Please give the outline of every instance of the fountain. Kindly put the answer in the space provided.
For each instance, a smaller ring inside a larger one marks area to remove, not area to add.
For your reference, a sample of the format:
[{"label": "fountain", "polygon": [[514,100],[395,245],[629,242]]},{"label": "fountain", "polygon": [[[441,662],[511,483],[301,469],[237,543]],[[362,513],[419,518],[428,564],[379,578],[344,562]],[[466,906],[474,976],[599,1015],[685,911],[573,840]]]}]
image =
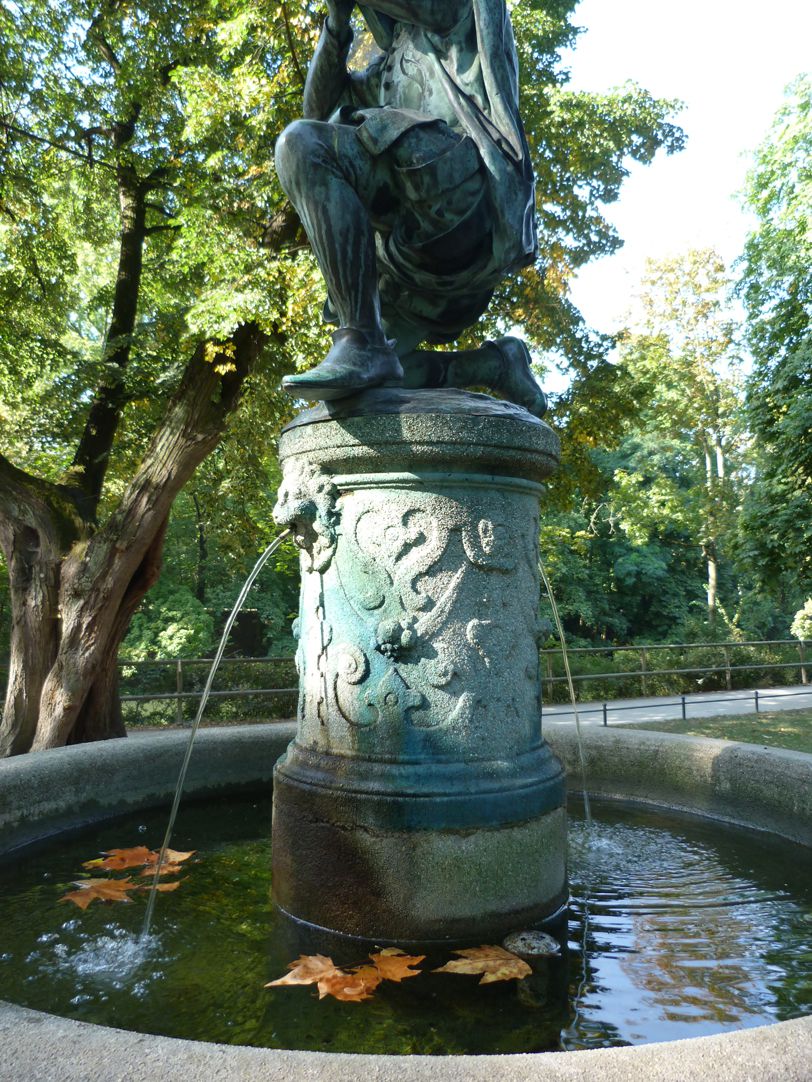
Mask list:
[{"label": "fountain", "polygon": [[[473,350],[439,353],[416,348],[422,343],[452,343],[480,317],[505,274],[533,262],[538,253],[532,167],[518,108],[517,53],[504,0],[457,0],[446,5],[371,2],[359,8],[382,52],[365,73],[347,74],[353,4],[332,2],[305,87],[304,119],[289,126],[276,144],[277,175],[301,218],[327,285],[329,317],[338,325],[332,348],[318,367],[282,381],[291,395],[320,403],[287,426],[279,445],[285,475],[274,517],[291,529],[303,553],[298,658],[301,687],[297,736],[276,770],[273,825],[274,895],[281,909],[305,927],[381,943],[427,943],[496,938],[560,914],[566,901],[564,784],[561,768],[540,735],[538,497],[558,458],[558,439],[540,419],[547,406],[522,341],[506,337]],[[485,385],[507,401],[465,390]]]},{"label": "fountain", "polygon": [[[364,946],[419,943],[430,947],[498,941],[509,933],[558,924],[567,901],[564,773],[577,774],[580,756],[591,795],[749,827],[804,846],[812,844],[812,756],[662,734],[590,729],[579,743],[564,727],[542,740],[537,628],[539,495],[558,458],[558,440],[541,419],[545,405],[522,344],[511,337],[456,353],[420,351],[420,342],[451,343],[481,315],[502,276],[534,259],[533,173],[517,109],[513,35],[503,0],[420,5],[392,0],[360,7],[381,49],[376,101],[353,99],[345,84],[351,4],[329,0],[329,17],[306,85],[305,114],[279,141],[279,176],[300,214],[329,286],[328,314],[340,325],[324,362],[285,381],[294,396],[320,404],[298,416],[280,439],[284,478],[275,515],[290,528],[303,554],[298,660],[301,688],[297,723],[202,731],[193,752],[185,734],[169,733],[27,755],[0,764],[0,852],[11,860],[19,848],[90,823],[170,805],[181,767],[188,798],[231,797],[274,787],[272,891],[291,929]],[[0,1003],[4,1079],[79,1081],[106,1071],[128,1079],[381,1079],[608,1079],[808,1079],[812,1034],[809,1018],[666,1044],[557,1054],[456,1057],[346,1055],[206,1044],[91,1025]],[[522,995],[528,1002],[551,993],[542,977]],[[497,391],[502,401],[471,390],[473,386]],[[426,25],[396,21],[401,10]]]},{"label": "fountain", "polygon": [[274,774],[273,889],[281,909],[304,924],[377,942],[488,941],[558,914],[566,900],[564,788],[562,769],[541,736],[538,636],[538,552],[540,483],[556,464],[557,440],[550,429],[523,409],[464,392],[404,391],[389,389],[307,412],[284,432],[279,446],[285,474],[276,514],[303,547],[298,659],[301,687],[297,736]]}]

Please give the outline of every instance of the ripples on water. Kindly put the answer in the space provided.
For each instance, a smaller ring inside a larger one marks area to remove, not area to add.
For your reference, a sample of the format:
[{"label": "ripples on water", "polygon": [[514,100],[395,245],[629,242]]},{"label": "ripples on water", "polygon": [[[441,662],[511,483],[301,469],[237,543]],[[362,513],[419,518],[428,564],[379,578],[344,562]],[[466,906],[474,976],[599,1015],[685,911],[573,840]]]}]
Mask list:
[{"label": "ripples on water", "polygon": [[[298,952],[270,905],[269,803],[233,801],[183,810],[175,844],[202,852],[178,891],[160,897],[154,934],[146,944],[138,940],[144,897],[127,906],[94,903],[83,913],[57,901],[86,860],[101,849],[160,840],[162,817],[100,826],[0,867],[0,994],[16,1002],[94,1022],[182,1037],[275,1047],[403,1053],[515,1052],[598,1047],[701,1035],[788,1018],[812,1010],[811,968],[812,894],[809,853],[768,836],[606,804],[597,806],[593,833],[575,817],[570,830],[571,915],[565,957],[523,982],[479,987],[473,978],[439,975],[382,987],[373,1000],[359,1005],[317,1000],[312,988],[263,989]],[[344,965],[362,959],[336,957]]]}]

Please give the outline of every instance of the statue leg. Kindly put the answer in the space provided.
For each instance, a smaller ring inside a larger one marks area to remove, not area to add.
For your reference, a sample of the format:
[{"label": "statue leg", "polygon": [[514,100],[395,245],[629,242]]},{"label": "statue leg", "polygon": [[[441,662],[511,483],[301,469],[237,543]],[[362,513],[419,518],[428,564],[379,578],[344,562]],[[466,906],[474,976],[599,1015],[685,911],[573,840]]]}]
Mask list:
[{"label": "statue leg", "polygon": [[483,387],[525,408],[540,419],[547,410],[547,399],[530,366],[530,354],[524,342],[514,337],[505,337],[494,341],[489,341],[477,349],[461,351],[428,351],[416,350],[401,356],[404,373],[404,388],[455,387],[460,388]]},{"label": "statue leg", "polygon": [[387,340],[382,326],[373,222],[373,214],[384,212],[391,195],[384,164],[365,151],[350,126],[305,120],[290,124],[276,144],[276,165],[281,185],[299,213],[326,282],[329,295],[339,319],[339,330],[334,333],[334,345],[327,357],[316,369],[285,378],[282,386],[297,397],[321,400],[339,398],[388,381],[400,382],[403,373],[392,343]]}]

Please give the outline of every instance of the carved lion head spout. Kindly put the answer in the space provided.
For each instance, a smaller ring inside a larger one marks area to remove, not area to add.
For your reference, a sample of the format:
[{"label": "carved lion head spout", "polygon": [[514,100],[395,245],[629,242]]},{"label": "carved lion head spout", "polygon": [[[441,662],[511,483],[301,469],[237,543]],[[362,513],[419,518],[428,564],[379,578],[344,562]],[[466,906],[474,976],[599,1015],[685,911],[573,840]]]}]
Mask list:
[{"label": "carved lion head spout", "polygon": [[327,472],[310,463],[291,460],[285,464],[283,481],[279,489],[273,513],[274,520],[281,526],[290,528],[296,545],[302,550],[304,570],[322,572],[329,567],[336,549],[336,528],[339,516],[336,507],[337,489]]}]

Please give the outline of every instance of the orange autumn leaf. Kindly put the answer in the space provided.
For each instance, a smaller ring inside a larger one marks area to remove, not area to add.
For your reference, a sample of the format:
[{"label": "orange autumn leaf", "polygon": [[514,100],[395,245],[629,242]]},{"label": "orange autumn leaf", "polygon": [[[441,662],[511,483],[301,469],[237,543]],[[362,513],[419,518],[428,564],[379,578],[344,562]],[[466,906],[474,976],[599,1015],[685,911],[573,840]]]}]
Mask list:
[{"label": "orange autumn leaf", "polygon": [[339,969],[333,973],[322,978],[318,983],[319,1000],[329,995],[343,1002],[359,1002],[372,998],[372,992],[382,980],[381,976],[374,967],[366,966],[348,973]]},{"label": "orange autumn leaf", "polygon": [[105,851],[102,857],[84,862],[83,867],[89,869],[97,869],[114,871],[141,866],[150,862],[155,863],[159,855],[145,846]]},{"label": "orange autumn leaf", "polygon": [[373,966],[363,966],[351,971],[344,970],[336,966],[331,958],[320,955],[306,956],[302,955],[298,960],[289,964],[290,973],[265,985],[267,987],[317,984],[320,999],[330,996],[344,1002],[358,1002],[371,998],[371,993],[381,982],[383,978],[378,970]]},{"label": "orange autumn leaf", "polygon": [[96,899],[107,902],[121,902],[128,903],[133,900],[128,896],[128,892],[139,887],[129,877],[124,879],[100,879],[94,878],[78,881],[73,884],[79,889],[66,893],[59,901],[70,901],[84,910]]},{"label": "orange autumn leaf", "polygon": [[[177,880],[175,881],[166,883],[160,882],[156,885],[155,890],[161,892],[173,891],[178,888],[183,880]],[[151,885],[139,885],[137,889],[144,892],[149,891],[152,889]]]},{"label": "orange autumn leaf", "polygon": [[[102,857],[84,862],[83,867],[89,869],[95,869],[115,871],[144,866],[151,869],[150,874],[154,874],[154,869],[159,857],[159,852],[151,850],[145,846],[139,846],[128,848],[120,848],[104,851]],[[174,868],[194,855],[195,851],[184,852],[167,849],[162,866],[162,874],[174,874],[169,869]]]},{"label": "orange autumn leaf", "polygon": [[[167,863],[161,865],[160,876],[179,874],[183,869],[182,864]],[[155,876],[156,867],[154,863],[147,866],[139,873],[141,877],[149,877],[151,878]]]},{"label": "orange autumn leaf", "polygon": [[480,984],[513,979],[523,979],[532,973],[531,967],[517,956],[499,946],[485,945],[480,947],[454,951],[460,957],[433,971],[438,972],[465,974],[482,974]]},{"label": "orange autumn leaf", "polygon": [[[163,867],[180,864],[186,861],[194,855],[198,851],[176,851],[168,847],[164,855]],[[159,854],[156,852],[150,854],[150,858],[146,863],[153,865],[157,863]]]},{"label": "orange autumn leaf", "polygon": [[306,985],[317,983],[326,977],[342,971],[338,970],[331,958],[320,955],[306,956],[302,954],[298,960],[288,965],[289,973],[282,977],[265,985],[267,987],[294,985]]},{"label": "orange autumn leaf", "polygon": [[425,956],[409,956],[397,948],[387,948],[375,954],[369,956],[382,979],[399,982],[407,978],[420,976],[421,971],[411,968],[424,960]]}]

